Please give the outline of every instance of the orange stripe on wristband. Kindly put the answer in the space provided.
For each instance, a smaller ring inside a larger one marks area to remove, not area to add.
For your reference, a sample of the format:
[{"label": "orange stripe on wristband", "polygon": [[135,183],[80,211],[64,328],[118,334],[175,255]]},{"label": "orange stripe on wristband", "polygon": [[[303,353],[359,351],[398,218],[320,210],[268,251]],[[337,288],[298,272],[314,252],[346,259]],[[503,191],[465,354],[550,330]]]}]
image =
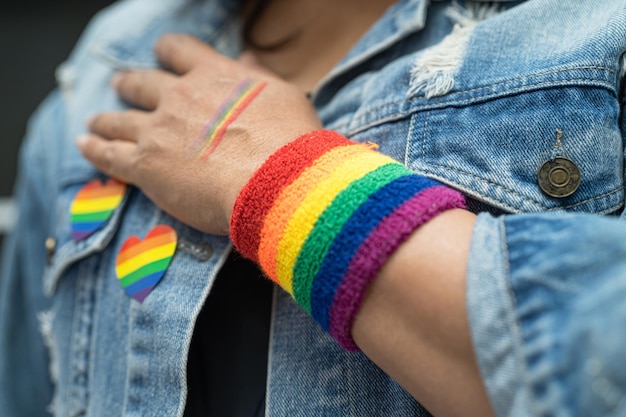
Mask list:
[{"label": "orange stripe on wristband", "polygon": [[283,189],[265,218],[261,232],[258,255],[259,262],[265,273],[272,279],[276,279],[276,258],[279,245],[289,221],[296,210],[301,204],[315,185],[326,178],[340,165],[350,158],[368,149],[363,146],[357,146],[350,143],[345,146],[337,147],[329,151],[316,160],[313,165],[304,170],[298,178]]},{"label": "orange stripe on wristband", "polygon": [[236,200],[231,221],[231,238],[240,253],[245,257],[258,263],[258,247],[264,220],[282,189],[294,180],[319,157],[334,147],[354,143],[337,133],[329,130],[318,130],[302,136],[281,148],[269,157],[266,161],[255,173],[242,190]]},{"label": "orange stripe on wristband", "polygon": [[281,286],[291,294],[293,294],[292,283],[293,269],[299,253],[307,237],[313,229],[316,221],[324,210],[328,207],[339,193],[357,179],[365,175],[376,168],[393,161],[391,158],[370,150],[365,147],[361,147],[364,151],[351,158],[345,160],[325,179],[315,184],[301,204],[295,211],[288,223],[278,247],[276,261],[276,275]]}]

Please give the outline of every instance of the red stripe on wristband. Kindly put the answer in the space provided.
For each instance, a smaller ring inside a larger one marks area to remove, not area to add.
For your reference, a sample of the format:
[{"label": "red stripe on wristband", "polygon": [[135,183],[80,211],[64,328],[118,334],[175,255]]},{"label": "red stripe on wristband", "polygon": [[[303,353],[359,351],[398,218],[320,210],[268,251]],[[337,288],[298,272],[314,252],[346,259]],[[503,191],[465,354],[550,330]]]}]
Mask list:
[{"label": "red stripe on wristband", "polygon": [[[231,238],[237,248],[243,256],[258,263],[258,247],[264,219],[284,187],[292,182],[309,166],[313,164],[320,156],[335,147],[354,143],[336,132],[327,130],[322,130],[309,133],[284,146],[270,156],[267,160],[255,173],[242,190],[236,200],[231,220]],[[255,202],[252,207],[244,207],[251,202]]]}]

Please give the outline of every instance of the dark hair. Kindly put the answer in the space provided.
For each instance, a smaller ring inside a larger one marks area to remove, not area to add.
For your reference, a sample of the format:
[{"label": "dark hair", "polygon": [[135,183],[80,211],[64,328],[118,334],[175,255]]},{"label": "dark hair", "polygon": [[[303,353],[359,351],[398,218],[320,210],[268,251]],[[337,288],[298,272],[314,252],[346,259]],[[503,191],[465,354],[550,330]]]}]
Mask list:
[{"label": "dark hair", "polygon": [[252,31],[258,20],[265,10],[270,0],[249,0],[246,5],[250,9],[244,21],[242,34],[244,42],[250,47],[258,51],[271,52],[277,51],[283,48],[295,40],[300,34],[299,30],[283,39],[273,43],[264,45],[255,41],[252,36]]}]

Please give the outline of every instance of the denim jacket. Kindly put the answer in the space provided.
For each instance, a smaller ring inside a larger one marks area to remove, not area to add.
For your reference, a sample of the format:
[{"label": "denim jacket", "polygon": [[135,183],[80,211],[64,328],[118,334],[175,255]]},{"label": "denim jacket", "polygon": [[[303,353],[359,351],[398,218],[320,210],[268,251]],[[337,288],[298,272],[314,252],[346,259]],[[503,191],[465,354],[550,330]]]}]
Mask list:
[{"label": "denim jacket", "polygon": [[[600,228],[619,242],[623,224],[593,216],[561,214],[564,210],[600,214],[620,214],[624,201],[622,85],[623,55],[626,48],[626,4],[620,0],[535,0],[452,6],[450,1],[402,0],[390,8],[316,88],[311,97],[326,127],[357,141],[369,141],[416,172],[439,180],[467,194],[472,210],[496,213],[559,212],[495,218],[481,213],[474,234],[468,272],[468,308],[477,357],[495,410],[502,416],[542,415],[555,408],[563,412],[548,415],[601,415],[598,410],[624,410],[625,373],[604,360],[620,360],[615,350],[584,363],[590,380],[604,383],[587,397],[567,397],[576,352],[561,352],[559,341],[586,335],[563,326],[550,306],[568,298],[585,286],[568,282],[581,271],[573,262],[592,257],[578,246],[572,249],[572,264],[554,262],[560,248],[575,245],[573,225],[581,225],[590,236]],[[186,359],[196,318],[232,246],[227,238],[203,234],[173,219],[132,186],[106,225],[78,244],[71,239],[69,208],[76,191],[87,182],[103,176],[81,157],[74,143],[91,115],[124,107],[108,84],[113,73],[119,69],[156,67],[152,45],[165,32],[184,32],[198,37],[226,55],[236,56],[240,49],[239,24],[233,2],[222,0],[125,0],[103,11],[88,28],[68,61],[58,69],[59,89],[44,102],[31,121],[16,189],[20,204],[18,225],[5,246],[0,296],[0,416],[53,414],[59,416],[182,416],[186,394]],[[362,354],[347,354],[279,288],[274,293],[267,389],[267,416],[425,416],[429,413]],[[125,295],[115,275],[115,257],[127,236],[143,236],[157,224],[171,225],[178,234],[178,248],[162,281],[141,305]],[[556,198],[543,192],[537,180],[542,165],[563,156],[579,169],[580,184],[571,195]],[[563,278],[532,292],[525,258],[538,270]],[[605,277],[593,286],[609,300],[626,291],[604,292],[611,276],[598,265],[592,276]],[[526,252],[540,246],[543,256],[532,258]],[[618,251],[604,255],[617,263]],[[567,225],[549,221],[556,217]]]}]

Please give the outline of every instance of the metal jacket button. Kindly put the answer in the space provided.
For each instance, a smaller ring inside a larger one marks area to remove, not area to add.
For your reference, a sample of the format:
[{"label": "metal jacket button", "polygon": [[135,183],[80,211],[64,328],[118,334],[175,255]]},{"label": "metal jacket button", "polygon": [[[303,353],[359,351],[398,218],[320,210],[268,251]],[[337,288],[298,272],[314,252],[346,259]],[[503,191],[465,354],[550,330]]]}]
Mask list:
[{"label": "metal jacket button", "polygon": [[562,157],[557,157],[544,163],[538,171],[537,178],[540,189],[549,196],[557,198],[564,198],[573,194],[578,188],[580,184],[581,176],[578,166],[572,160]]}]

